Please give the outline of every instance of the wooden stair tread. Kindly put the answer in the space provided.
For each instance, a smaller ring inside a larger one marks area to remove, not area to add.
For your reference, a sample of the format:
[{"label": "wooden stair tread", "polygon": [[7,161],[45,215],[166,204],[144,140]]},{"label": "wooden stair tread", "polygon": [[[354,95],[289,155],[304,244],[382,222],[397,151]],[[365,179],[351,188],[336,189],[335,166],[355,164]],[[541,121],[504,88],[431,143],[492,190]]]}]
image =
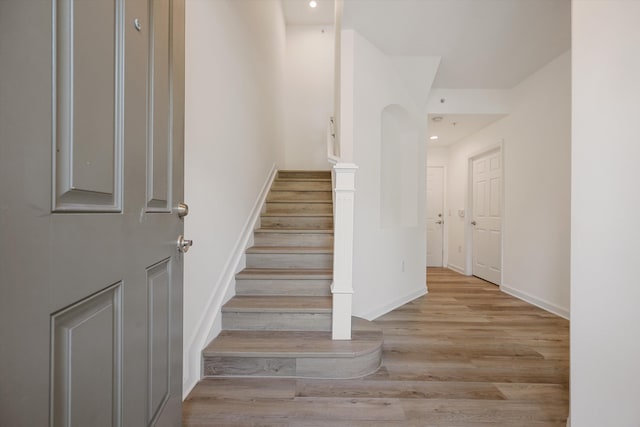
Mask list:
[{"label": "wooden stair tread", "polygon": [[308,182],[292,180],[275,180],[272,192],[304,192],[308,193],[317,192],[321,192],[330,193],[332,190],[332,186],[330,181],[306,181]]},{"label": "wooden stair tread", "polygon": [[331,229],[289,229],[267,228],[261,228],[254,230],[254,233],[283,234],[328,234],[333,235],[335,230]]},{"label": "wooden stair tread", "polygon": [[[318,197],[322,196],[316,193],[329,193],[324,195],[326,196],[333,193],[333,191],[329,189],[313,189],[309,190],[305,189],[275,189],[270,191],[270,195],[268,195],[266,201],[270,202],[282,200],[288,200],[286,199],[269,199],[271,194],[276,195],[283,195],[280,193],[292,193],[296,196],[300,196],[301,194],[308,193],[309,196],[313,195]],[[329,202],[333,202],[332,198],[325,199],[321,199],[310,199],[313,200],[324,201]],[[298,198],[290,200],[300,201]]]},{"label": "wooden stair tread", "polygon": [[303,212],[284,212],[280,213],[266,212],[261,214],[262,217],[333,217],[333,213],[325,213]]},{"label": "wooden stair tread", "polygon": [[246,254],[333,254],[333,248],[329,247],[298,246],[252,246],[246,250]]},{"label": "wooden stair tread", "polygon": [[331,313],[332,309],[332,298],[328,296],[235,296],[222,307],[222,312],[273,312],[288,313]]},{"label": "wooden stair tread", "polygon": [[279,174],[318,174],[331,176],[331,170],[323,169],[308,170],[306,169],[283,169],[278,171]]},{"label": "wooden stair tread", "polygon": [[234,356],[239,357],[354,357],[377,350],[382,344],[382,331],[353,331],[352,340],[331,340],[331,332],[321,331],[222,331],[217,338],[206,347],[203,352],[204,357]]},{"label": "wooden stair tread", "polygon": [[235,278],[242,279],[311,279],[333,279],[333,271],[330,269],[278,269],[246,268],[237,274]]},{"label": "wooden stair tread", "polygon": [[276,180],[274,181],[286,182],[332,182],[331,178],[325,178],[303,177],[278,177],[274,179]]},{"label": "wooden stair tread", "polygon": [[303,200],[295,199],[283,199],[271,200],[267,199],[267,204],[290,204],[294,203],[299,204],[322,204],[333,205],[332,200],[318,199]]}]

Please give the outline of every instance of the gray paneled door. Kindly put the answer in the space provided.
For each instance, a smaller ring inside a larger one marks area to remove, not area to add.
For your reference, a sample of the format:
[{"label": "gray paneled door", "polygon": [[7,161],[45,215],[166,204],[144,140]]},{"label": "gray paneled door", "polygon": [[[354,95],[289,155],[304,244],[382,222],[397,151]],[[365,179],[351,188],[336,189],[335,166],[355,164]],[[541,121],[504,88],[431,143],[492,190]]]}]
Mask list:
[{"label": "gray paneled door", "polygon": [[182,300],[182,256],[175,244],[184,227],[175,209],[183,196],[184,0],[0,0],[0,395],[0,426],[120,426],[179,425],[181,420]]}]

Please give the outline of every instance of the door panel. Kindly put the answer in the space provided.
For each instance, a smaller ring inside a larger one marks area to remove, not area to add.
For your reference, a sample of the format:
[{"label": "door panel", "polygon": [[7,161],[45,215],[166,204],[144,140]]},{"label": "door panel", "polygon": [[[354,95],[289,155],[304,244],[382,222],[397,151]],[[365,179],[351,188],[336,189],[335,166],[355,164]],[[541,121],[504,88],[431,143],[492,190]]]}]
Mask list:
[{"label": "door panel", "polygon": [[502,181],[501,152],[497,151],[474,160],[472,164],[473,233],[472,267],[474,275],[491,282],[499,285],[501,278],[501,213]]},{"label": "door panel", "polygon": [[426,198],[427,208],[427,267],[443,267],[443,243],[444,221],[444,168],[440,167],[427,167],[427,194]]},{"label": "door panel", "polygon": [[121,288],[122,284],[118,283],[95,295],[70,307],[52,315],[51,342],[52,421],[53,426],[121,426],[121,401],[122,387],[121,364],[122,360],[121,341],[122,307]]},{"label": "door panel", "polygon": [[[164,81],[157,90],[148,84],[150,69],[150,8],[147,0],[1,0],[0,5],[0,137],[0,236],[15,243],[0,247],[0,267],[2,282],[0,305],[0,367],[0,424],[15,426],[78,425],[179,425],[181,420],[182,296],[182,255],[176,251],[176,239],[183,231],[183,223],[172,209],[183,196],[184,1],[160,0],[164,12],[163,25],[153,27],[154,36],[164,44],[161,71]],[[148,114],[154,110],[163,112],[154,126],[166,130],[152,157],[157,161],[149,163]],[[148,211],[148,183],[150,175],[154,179],[152,195],[163,202],[160,212]],[[150,92],[163,90],[151,108]],[[134,18],[141,22],[140,32],[133,26]]]},{"label": "door panel", "polygon": [[[60,38],[57,44],[59,54],[70,59],[60,64],[59,71],[65,71],[58,81],[63,79],[68,82],[70,90],[59,90],[60,98],[70,101],[68,118],[70,126],[73,164],[72,185],[75,189],[109,194],[113,192],[114,166],[114,147],[119,124],[117,119],[121,110],[118,101],[122,95],[121,89],[117,83],[121,74],[122,47],[118,39],[118,27],[122,20],[121,2],[112,0],[94,2],[66,0],[58,3],[59,21],[68,20],[57,27],[58,30],[72,30],[71,44],[66,44],[66,40]],[[68,3],[68,12],[63,16],[60,4]],[[58,125],[63,125],[62,121],[58,119]],[[95,55],[95,50],[101,54]]]},{"label": "door panel", "polygon": [[149,54],[149,97],[147,114],[149,123],[147,161],[147,211],[170,211],[171,154],[172,146],[171,123],[172,123],[171,90],[172,71],[170,66],[172,61],[171,36],[171,26],[172,16],[169,0],[151,0],[149,12],[150,39]]},{"label": "door panel", "polygon": [[147,270],[148,296],[148,361],[147,389],[148,401],[148,409],[147,420],[148,424],[157,417],[169,396],[170,389],[171,329],[171,296],[172,280],[170,268],[170,260],[167,259],[152,267]]},{"label": "door panel", "polygon": [[55,83],[53,97],[56,103],[54,114],[55,138],[53,138],[55,158],[54,211],[120,211],[122,124],[122,66],[123,46],[120,34],[123,15],[121,0],[97,2],[62,0],[55,3],[55,22],[53,27]]}]

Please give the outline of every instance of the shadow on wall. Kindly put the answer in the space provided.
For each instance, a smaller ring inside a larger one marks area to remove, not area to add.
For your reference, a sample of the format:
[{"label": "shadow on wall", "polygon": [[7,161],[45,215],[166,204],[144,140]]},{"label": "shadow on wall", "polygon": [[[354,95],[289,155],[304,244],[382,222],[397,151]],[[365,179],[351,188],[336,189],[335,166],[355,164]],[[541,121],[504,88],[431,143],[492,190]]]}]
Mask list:
[{"label": "shadow on wall", "polygon": [[418,164],[419,158],[418,135],[417,129],[406,109],[398,105],[389,105],[381,112],[381,148],[380,183],[381,187],[380,198],[381,228],[417,227],[418,201]]}]

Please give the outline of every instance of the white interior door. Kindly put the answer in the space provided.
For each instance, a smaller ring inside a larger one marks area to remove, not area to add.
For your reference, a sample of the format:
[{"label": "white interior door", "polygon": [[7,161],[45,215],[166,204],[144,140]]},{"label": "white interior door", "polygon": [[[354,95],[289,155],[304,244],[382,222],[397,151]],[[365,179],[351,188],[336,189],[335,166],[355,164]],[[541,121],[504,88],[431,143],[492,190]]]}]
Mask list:
[{"label": "white interior door", "polygon": [[427,167],[427,180],[426,184],[427,190],[426,200],[427,224],[427,267],[443,267],[443,243],[444,221],[444,167]]},{"label": "white interior door", "polygon": [[181,421],[182,275],[183,257],[175,244],[184,227],[175,209],[183,194],[184,3],[179,0],[0,0],[0,235],[5,244],[0,247],[0,338],[0,426],[122,426],[179,425]]},{"label": "white interior door", "polygon": [[476,276],[499,285],[501,278],[501,240],[502,172],[502,162],[501,151],[495,151],[472,161],[472,218],[471,223],[473,230],[472,273]]}]

